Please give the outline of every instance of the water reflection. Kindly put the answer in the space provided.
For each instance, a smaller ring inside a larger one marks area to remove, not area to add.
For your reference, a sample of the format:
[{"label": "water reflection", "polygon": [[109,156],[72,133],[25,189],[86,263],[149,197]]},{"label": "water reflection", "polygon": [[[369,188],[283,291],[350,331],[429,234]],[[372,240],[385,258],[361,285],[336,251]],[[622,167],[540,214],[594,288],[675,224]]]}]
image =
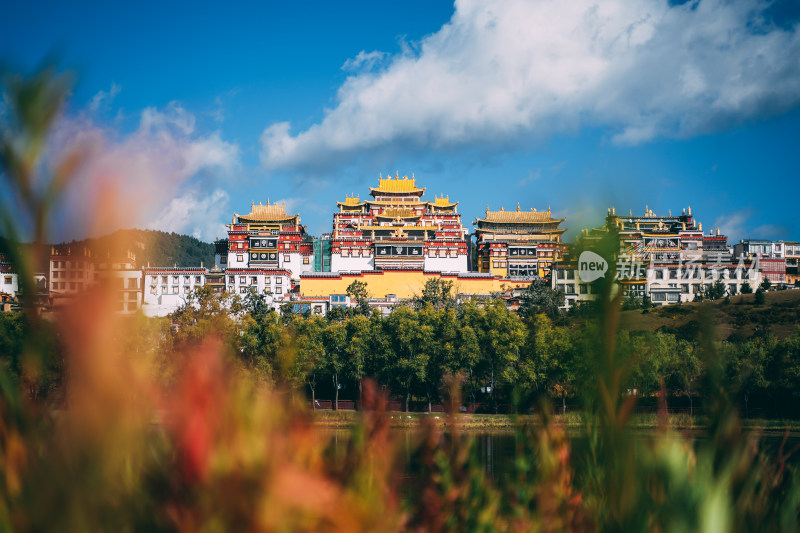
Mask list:
[{"label": "water reflection", "polygon": [[[512,431],[492,431],[490,432],[471,432],[462,434],[462,438],[472,440],[476,455],[488,478],[502,487],[513,473],[516,450],[516,437]],[[405,491],[408,492],[419,474],[419,465],[413,464],[415,453],[419,447],[421,438],[418,430],[409,428],[396,428],[391,430],[394,442],[399,446],[397,452],[405,473],[402,477]],[[759,448],[769,456],[777,457],[784,435],[778,432],[772,432],[762,435]],[[350,437],[349,429],[332,429],[331,444],[335,453],[343,453]],[[784,454],[800,444],[800,435],[792,434],[784,445]],[[635,439],[649,440],[657,434],[649,430],[633,433]],[[795,464],[800,463],[800,452],[792,455],[788,462]],[[700,442],[704,437],[699,434],[693,437],[694,442]],[[573,439],[579,438],[573,434]]]}]

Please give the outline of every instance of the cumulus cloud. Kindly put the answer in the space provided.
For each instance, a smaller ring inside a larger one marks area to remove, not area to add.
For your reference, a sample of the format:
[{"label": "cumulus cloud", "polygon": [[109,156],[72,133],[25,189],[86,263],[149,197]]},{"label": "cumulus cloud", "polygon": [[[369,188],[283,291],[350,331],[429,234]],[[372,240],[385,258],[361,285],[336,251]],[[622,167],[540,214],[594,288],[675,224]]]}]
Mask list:
[{"label": "cumulus cloud", "polygon": [[[272,124],[261,134],[262,162],[267,168],[320,168],[335,162],[348,162],[369,151],[400,147],[412,150],[460,149],[486,145],[523,146],[548,136],[586,126],[607,128],[614,143],[637,144],[662,136],[681,138],[719,129],[741,121],[781,112],[798,104],[800,93],[800,38],[797,27],[782,28],[773,25],[762,15],[768,4],[759,0],[702,0],[672,6],[664,0],[577,0],[566,2],[559,0],[457,0],[453,17],[446,25],[411,48],[386,59],[380,52],[361,52],[343,67],[358,70],[339,87],[336,104],[319,123],[295,133],[288,122]],[[376,70],[362,67],[379,60],[384,64]]]},{"label": "cumulus cloud", "polygon": [[195,192],[188,192],[171,200],[153,220],[147,224],[147,228],[171,232],[190,234],[198,239],[209,242],[226,234],[226,227],[221,221],[230,214],[228,193],[221,189],[215,189],[211,195],[202,197]]},{"label": "cumulus cloud", "polygon": [[[191,200],[202,205],[210,200],[201,198],[199,192],[215,181],[227,179],[240,164],[240,149],[237,144],[226,141],[217,133],[203,135],[195,133],[195,115],[173,102],[165,109],[147,108],[142,112],[138,127],[131,133],[124,135],[97,123],[85,114],[63,118],[54,130],[50,154],[64,154],[78,149],[83,155],[83,163],[67,190],[64,206],[67,220],[84,219],[89,227],[71,228],[77,234],[103,234],[119,227],[148,225],[154,218],[163,223],[168,220],[180,221],[176,218],[170,219],[168,213],[177,212]],[[205,237],[214,236],[208,231],[213,221],[190,217],[177,226],[194,234],[198,231]],[[113,202],[113,211],[104,212],[101,208]],[[205,216],[216,216],[216,211],[208,211]],[[222,199],[215,192],[210,198]]]}]

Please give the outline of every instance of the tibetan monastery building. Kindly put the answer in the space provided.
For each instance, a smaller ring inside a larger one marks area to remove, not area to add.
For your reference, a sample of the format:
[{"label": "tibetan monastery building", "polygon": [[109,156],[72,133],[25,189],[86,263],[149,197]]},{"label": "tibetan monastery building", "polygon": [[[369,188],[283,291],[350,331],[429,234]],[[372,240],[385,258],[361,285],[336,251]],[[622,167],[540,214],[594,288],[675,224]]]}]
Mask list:
[{"label": "tibetan monastery building", "polygon": [[626,215],[618,215],[613,207],[608,210],[605,227],[616,229],[620,237],[620,252],[641,262],[647,263],[651,262],[701,260],[722,254],[729,255],[726,235],[720,235],[719,228],[715,233],[704,235],[702,223],[698,223],[692,214],[691,207],[684,208],[680,215],[673,215],[670,210],[667,215],[658,215],[646,206],[643,216],[633,215],[631,211]]},{"label": "tibetan monastery building", "polygon": [[216,242],[216,266],[230,271],[242,272],[242,275],[281,275],[286,271],[293,280],[298,280],[302,273],[313,271],[313,241],[301,224],[299,214],[290,215],[285,212],[285,204],[271,204],[268,200],[267,205],[251,205],[251,212],[244,215],[234,214],[232,223],[228,225],[228,239]]},{"label": "tibetan monastery building", "polygon": [[549,276],[552,265],[560,260],[566,248],[566,244],[562,242],[562,235],[567,229],[558,227],[565,219],[553,219],[549,206],[547,211],[537,211],[534,207],[529,211],[521,211],[518,203],[516,211],[506,211],[503,207],[498,211],[491,211],[487,207],[484,218],[477,218],[474,222],[477,248],[475,262],[478,272],[488,273],[513,280],[523,279],[545,278]]},{"label": "tibetan monastery building", "polygon": [[379,177],[379,187],[369,189],[371,198],[361,201],[358,196],[348,197],[338,203],[338,211],[334,213],[331,243],[331,272],[353,272],[398,269],[406,269],[455,273],[468,271],[468,247],[467,230],[463,227],[457,205],[444,196],[430,201],[422,199],[425,189],[417,187],[414,177]]}]

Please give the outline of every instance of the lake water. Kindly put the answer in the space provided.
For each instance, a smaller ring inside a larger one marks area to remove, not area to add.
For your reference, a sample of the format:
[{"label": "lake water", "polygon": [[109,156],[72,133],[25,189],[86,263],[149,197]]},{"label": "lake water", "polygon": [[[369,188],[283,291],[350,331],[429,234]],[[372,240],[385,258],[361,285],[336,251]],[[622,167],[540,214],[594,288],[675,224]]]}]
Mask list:
[{"label": "lake water", "polygon": [[[516,442],[514,433],[510,431],[492,431],[488,432],[468,432],[463,437],[472,439],[479,462],[488,477],[501,486],[505,484],[506,479],[513,473],[516,450]],[[406,479],[411,485],[416,475],[413,467],[414,453],[419,444],[419,435],[416,429],[393,429],[392,432],[399,447],[398,452],[402,455],[401,460],[406,466],[407,472]],[[777,456],[783,438],[782,434],[776,432],[763,435],[760,447],[769,455]],[[334,430],[334,446],[344,446],[349,438],[348,430]],[[787,441],[784,447],[784,453],[800,444],[800,435],[793,434]],[[656,434],[651,431],[633,432],[633,438],[642,439],[650,439]],[[789,462],[796,465],[800,463],[800,450],[790,458]],[[693,438],[697,440],[705,437],[699,433]]]}]

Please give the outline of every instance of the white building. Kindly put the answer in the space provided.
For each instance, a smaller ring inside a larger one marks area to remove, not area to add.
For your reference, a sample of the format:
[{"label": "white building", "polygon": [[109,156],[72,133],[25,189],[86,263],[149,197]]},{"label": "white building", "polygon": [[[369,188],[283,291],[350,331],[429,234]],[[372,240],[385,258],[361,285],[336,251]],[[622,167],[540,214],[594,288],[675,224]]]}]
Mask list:
[{"label": "white building", "polygon": [[141,273],[136,266],[135,255],[129,252],[119,254],[108,251],[104,254],[97,254],[87,247],[58,246],[51,249],[49,272],[50,284],[50,295],[55,307],[67,305],[71,299],[98,285],[104,285],[114,297],[114,312],[127,315],[136,313],[141,307],[142,302],[141,285]]},{"label": "white building", "polygon": [[142,310],[148,316],[165,316],[176,311],[185,305],[194,289],[204,286],[206,282],[207,269],[203,267],[145,267],[141,274],[144,280]]},{"label": "white building", "polygon": [[292,285],[291,276],[288,270],[282,269],[248,268],[228,268],[225,273],[225,292],[245,296],[250,290],[254,290],[257,294],[264,294],[271,295],[273,301],[282,299],[292,292]]}]

